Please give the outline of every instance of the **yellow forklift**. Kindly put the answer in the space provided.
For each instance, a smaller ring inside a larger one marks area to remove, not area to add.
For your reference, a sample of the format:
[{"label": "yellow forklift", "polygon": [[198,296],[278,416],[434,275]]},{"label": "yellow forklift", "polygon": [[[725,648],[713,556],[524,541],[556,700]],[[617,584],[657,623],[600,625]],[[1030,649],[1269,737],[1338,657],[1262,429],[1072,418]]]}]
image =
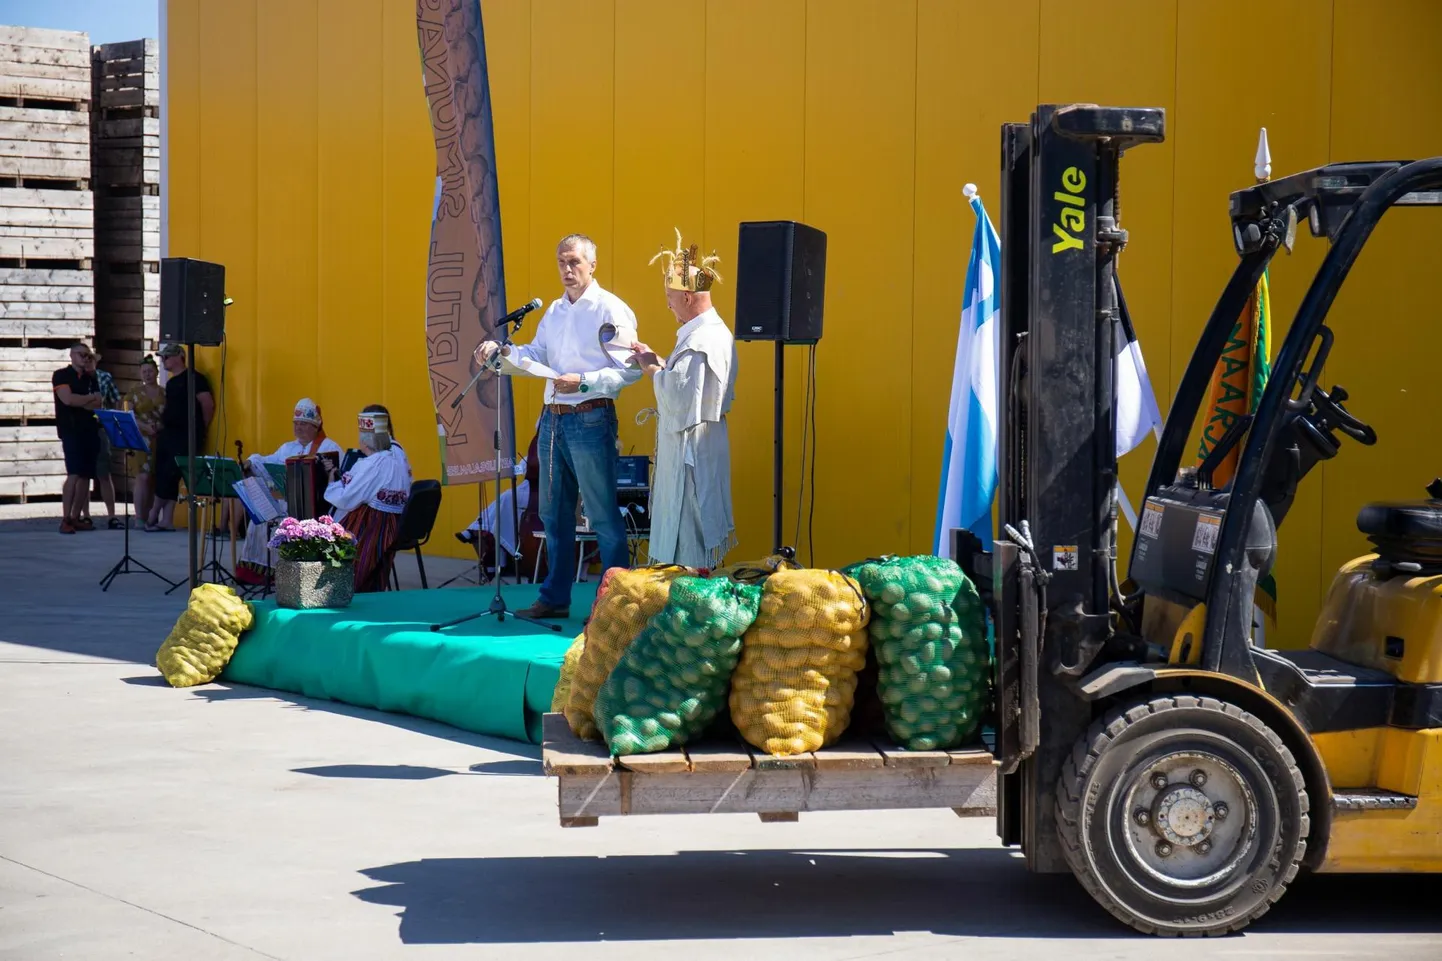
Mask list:
[{"label": "yellow forklift", "polygon": [[[1271,651],[1253,645],[1253,593],[1276,561],[1279,527],[1308,472],[1351,441],[1373,445],[1375,432],[1345,408],[1346,391],[1320,382],[1334,336],[1326,321],[1338,289],[1381,216],[1396,205],[1442,205],[1442,160],[1334,164],[1235,192],[1229,205],[1239,263],[1208,320],[1172,401],[1148,482],[1127,578],[1118,578],[1113,364],[1126,318],[1114,263],[1128,236],[1119,224],[1118,171],[1123,150],[1164,139],[1163,110],[1072,105],[1042,105],[1028,122],[1003,127],[1001,327],[998,351],[1002,411],[998,539],[989,559],[962,534],[955,551],[990,594],[996,621],[997,833],[1022,849],[1034,872],[1072,872],[1103,907],[1139,931],[1162,935],[1218,935],[1241,929],[1275,903],[1298,872],[1442,872],[1442,481],[1413,503],[1369,504],[1356,521],[1375,549],[1337,573],[1306,651]],[[1191,433],[1232,327],[1277,249],[1290,246],[1301,222],[1331,245],[1288,330],[1256,413],[1237,420],[1203,464],[1183,468]],[[1214,468],[1234,448],[1240,453],[1233,481],[1214,487]]]}]

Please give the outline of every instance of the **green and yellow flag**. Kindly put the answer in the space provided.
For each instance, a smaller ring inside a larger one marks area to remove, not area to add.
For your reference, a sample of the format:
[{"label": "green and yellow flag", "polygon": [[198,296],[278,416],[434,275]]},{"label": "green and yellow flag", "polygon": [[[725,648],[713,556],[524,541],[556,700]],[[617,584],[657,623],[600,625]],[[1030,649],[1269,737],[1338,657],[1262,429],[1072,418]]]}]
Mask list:
[{"label": "green and yellow flag", "polygon": [[[1204,461],[1234,422],[1242,416],[1255,413],[1271,373],[1271,315],[1269,291],[1269,271],[1265,271],[1235,325],[1213,375],[1207,408],[1207,415],[1198,450],[1198,464]],[[1269,575],[1258,584],[1255,603],[1265,616],[1267,632],[1275,629],[1277,591],[1274,575]],[[1213,482],[1217,488],[1225,486],[1235,475],[1241,444],[1230,451],[1214,473]],[[1258,183],[1270,178],[1271,161],[1265,128],[1262,128],[1255,165]]]}]

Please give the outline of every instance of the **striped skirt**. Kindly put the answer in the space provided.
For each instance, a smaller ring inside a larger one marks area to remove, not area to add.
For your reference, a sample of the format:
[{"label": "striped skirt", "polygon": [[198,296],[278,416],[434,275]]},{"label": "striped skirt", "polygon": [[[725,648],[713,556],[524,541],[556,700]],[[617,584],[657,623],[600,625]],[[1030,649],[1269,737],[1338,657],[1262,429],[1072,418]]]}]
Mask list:
[{"label": "striped skirt", "polygon": [[393,564],[393,555],[388,551],[398,531],[400,515],[375,509],[369,505],[362,505],[347,512],[342,525],[356,537],[358,552],[354,565],[354,588],[357,593],[385,591]]}]

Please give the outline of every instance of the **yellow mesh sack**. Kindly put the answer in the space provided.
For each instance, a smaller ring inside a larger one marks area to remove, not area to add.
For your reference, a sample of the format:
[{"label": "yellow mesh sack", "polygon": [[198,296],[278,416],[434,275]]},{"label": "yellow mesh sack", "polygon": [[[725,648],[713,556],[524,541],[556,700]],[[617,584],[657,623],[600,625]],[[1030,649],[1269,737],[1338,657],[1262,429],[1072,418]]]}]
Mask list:
[{"label": "yellow mesh sack", "polygon": [[732,680],[729,704],[733,724],[749,744],[774,756],[789,756],[816,750],[839,740],[849,723],[857,685],[857,674],[866,664],[869,606],[856,581],[838,572],[804,569],[778,571],[766,579],[758,617],[744,636],[742,657]]},{"label": "yellow mesh sack", "polygon": [[598,692],[631,643],[641,632],[651,617],[660,612],[667,602],[671,583],[677,576],[695,573],[681,566],[668,565],[630,569],[614,568],[607,572],[584,632],[584,645],[577,662],[564,712],[572,731],[582,739],[599,740],[600,732],[593,719],[594,702]]},{"label": "yellow mesh sack", "polygon": [[253,614],[250,605],[241,600],[232,588],[207,582],[191,592],[187,607],[157,652],[155,664],[172,687],[187,687],[211,682],[219,676],[235,650],[240,634],[253,624]]},{"label": "yellow mesh sack", "polygon": [[575,671],[583,649],[585,636],[584,632],[575,638],[565,655],[561,666],[559,679],[554,691],[550,709],[550,713],[561,713],[565,709],[571,688]]}]

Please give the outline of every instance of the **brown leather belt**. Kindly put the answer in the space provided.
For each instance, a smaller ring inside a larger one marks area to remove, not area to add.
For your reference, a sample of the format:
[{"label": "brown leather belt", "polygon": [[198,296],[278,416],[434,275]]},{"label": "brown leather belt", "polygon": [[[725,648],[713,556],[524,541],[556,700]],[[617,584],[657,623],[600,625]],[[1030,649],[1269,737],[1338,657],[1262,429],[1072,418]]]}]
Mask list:
[{"label": "brown leather belt", "polygon": [[613,408],[614,402],[610,399],[603,398],[584,401],[577,404],[545,404],[545,409],[558,415],[587,412],[592,410]]}]

